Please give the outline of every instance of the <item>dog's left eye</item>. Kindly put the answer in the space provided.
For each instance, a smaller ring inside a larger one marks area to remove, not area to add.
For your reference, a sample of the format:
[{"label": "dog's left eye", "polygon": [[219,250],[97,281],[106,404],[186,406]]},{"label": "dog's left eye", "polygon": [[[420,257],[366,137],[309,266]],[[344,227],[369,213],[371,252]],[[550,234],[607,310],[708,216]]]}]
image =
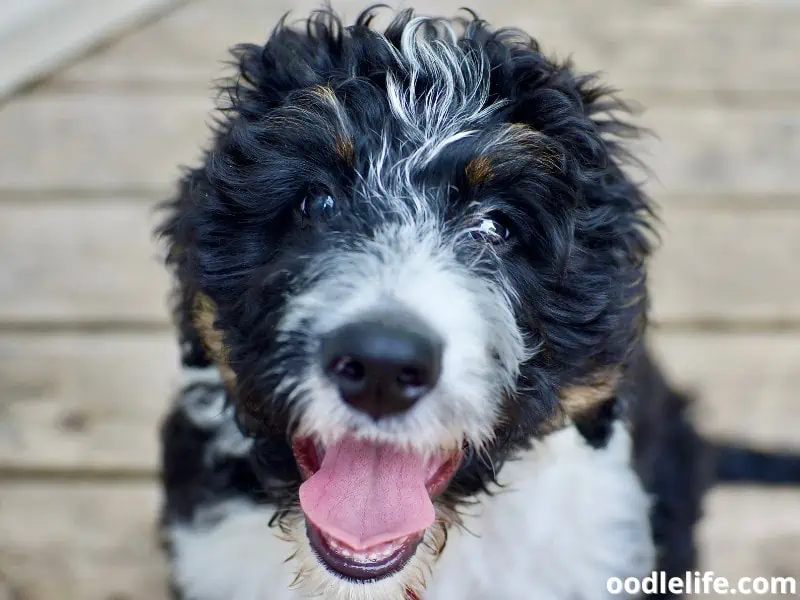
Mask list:
[{"label": "dog's left eye", "polygon": [[500,244],[506,242],[511,236],[509,228],[496,219],[492,218],[482,218],[473,230],[473,236],[492,244]]},{"label": "dog's left eye", "polygon": [[301,215],[306,219],[314,221],[326,221],[338,214],[338,208],[335,200],[330,194],[322,193],[306,196],[301,203],[300,208]]}]

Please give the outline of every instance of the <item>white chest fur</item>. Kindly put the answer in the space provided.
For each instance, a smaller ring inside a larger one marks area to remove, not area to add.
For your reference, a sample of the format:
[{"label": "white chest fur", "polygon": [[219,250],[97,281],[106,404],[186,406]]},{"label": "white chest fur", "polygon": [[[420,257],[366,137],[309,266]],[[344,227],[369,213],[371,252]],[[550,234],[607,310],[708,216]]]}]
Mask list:
[{"label": "white chest fur", "polygon": [[[630,436],[619,423],[607,447],[598,451],[589,447],[572,427],[555,433],[503,469],[499,480],[508,486],[470,511],[464,522],[470,533],[452,530],[446,549],[433,570],[424,600],[548,600],[597,599],[609,596],[605,587],[608,577],[644,576],[651,570],[654,555],[648,520],[649,502],[630,466]],[[291,545],[277,538],[267,524],[272,514],[268,509],[238,503],[219,507],[227,516],[211,529],[199,526],[174,528],[171,532],[176,552],[174,570],[177,583],[191,600],[299,600],[300,594],[288,588],[294,577],[292,561],[284,562],[291,552]]]},{"label": "white chest fur", "polygon": [[466,600],[479,599],[528,600],[599,599],[607,596],[606,583],[609,577],[644,576],[650,572],[654,557],[648,517],[649,502],[630,466],[630,443],[627,431],[618,423],[608,446],[600,451],[590,448],[572,427],[554,434],[516,461],[507,463],[499,478],[508,487],[474,510],[474,515],[465,519],[465,525],[473,534],[455,530],[451,535],[448,545],[435,570],[426,600]]}]

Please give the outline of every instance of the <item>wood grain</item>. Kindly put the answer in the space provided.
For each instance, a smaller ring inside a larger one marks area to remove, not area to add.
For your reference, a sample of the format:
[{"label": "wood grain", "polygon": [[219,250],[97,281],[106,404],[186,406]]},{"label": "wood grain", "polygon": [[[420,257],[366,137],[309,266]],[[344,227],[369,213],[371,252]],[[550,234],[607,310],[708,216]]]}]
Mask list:
[{"label": "wood grain", "polygon": [[[469,5],[496,26],[518,26],[538,38],[547,52],[562,56],[572,55],[581,70],[603,70],[613,84],[626,90],[649,90],[691,92],[714,90],[721,92],[780,92],[800,90],[800,73],[796,67],[796,58],[800,53],[800,41],[794,33],[800,26],[800,11],[762,5],[748,8],[721,3],[690,2],[670,3],[623,0],[599,3],[588,0],[544,0],[525,8],[512,0],[476,0]],[[311,0],[296,2],[280,0],[269,5],[252,0],[202,1],[122,40],[118,43],[59,75],[56,84],[108,85],[155,84],[170,86],[181,84],[204,86],[219,73],[228,47],[240,42],[263,42],[280,16],[289,9],[297,19],[319,5]],[[435,7],[418,7],[437,14],[454,15],[461,5],[457,0],[437,1]],[[343,0],[334,5],[350,19],[365,4],[351,0]]]},{"label": "wood grain", "polygon": [[[173,189],[181,165],[195,163],[208,139],[208,125],[212,117],[211,93],[179,93],[168,95],[144,92],[135,94],[111,95],[93,93],[38,95],[13,101],[0,112],[0,152],[5,158],[0,164],[0,190],[107,189]],[[800,199],[800,179],[794,176],[793,166],[800,163],[800,109],[675,108],[654,106],[637,121],[653,130],[661,138],[647,137],[632,147],[653,173],[648,189],[656,195],[690,195],[702,204],[704,196],[749,196],[792,195]]]},{"label": "wood grain", "polygon": [[651,336],[651,345],[672,382],[695,397],[697,404],[696,416],[699,427],[709,435],[723,436],[765,447],[785,447],[800,451],[800,437],[796,434],[800,419],[800,404],[797,399],[800,388],[800,334],[784,333],[754,333],[744,334],[722,333],[670,332],[655,330]]},{"label": "wood grain", "polygon": [[[165,588],[166,568],[162,557],[157,550],[153,527],[157,515],[159,493],[154,485],[146,483],[52,484],[48,483],[10,483],[0,489],[0,591],[5,587],[10,597],[28,600],[112,600],[166,600]],[[706,505],[706,517],[700,527],[703,567],[735,581],[744,576],[800,576],[800,527],[795,517],[800,495],[797,491],[771,492],[754,489],[721,489],[712,492]]]},{"label": "wood grain", "polygon": [[155,470],[158,455],[157,438],[158,422],[167,409],[171,397],[179,384],[177,346],[171,334],[128,334],[0,335],[0,466],[21,469],[116,471],[136,473]]},{"label": "wood grain", "polygon": [[160,492],[151,484],[108,483],[99,485],[87,484],[57,484],[41,483],[19,484],[4,483],[0,490],[0,593],[5,586],[10,598],[32,600],[166,600],[166,568],[154,534]]},{"label": "wood grain", "polygon": [[794,207],[800,208],[800,184],[793,175],[792,166],[800,161],[800,111],[774,108],[665,108],[654,105],[643,113],[639,123],[651,129],[656,137],[647,137],[631,146],[636,156],[643,161],[651,172],[648,190],[658,199],[661,194],[690,196],[697,199],[701,205],[703,195],[729,195],[762,197],[776,194],[795,195]]},{"label": "wood grain", "polygon": [[[0,323],[167,323],[169,279],[159,259],[163,252],[151,238],[155,221],[151,203],[122,198],[111,199],[107,202],[67,202],[51,201],[0,203],[0,260],[5,267],[0,271]],[[800,212],[781,210],[738,212],[676,208],[665,211],[664,243],[653,262],[651,277],[656,320],[672,324],[739,319],[756,323],[800,321],[800,269],[796,269],[796,257],[800,255]]]},{"label": "wood grain", "polygon": [[0,91],[0,101],[4,99],[20,87],[48,73],[69,61],[99,42],[113,37],[126,29],[155,16],[176,3],[172,0],[49,0],[45,2],[40,1],[28,2],[27,10],[22,10],[20,6],[0,7]]},{"label": "wood grain", "polygon": [[180,174],[180,165],[190,163],[201,155],[201,147],[206,138],[212,103],[201,94],[179,96],[145,95],[111,95],[90,94],[20,97],[7,104],[0,113],[0,153],[5,158],[0,165],[0,187],[27,190],[79,189],[102,188],[114,190],[133,188],[171,190]]},{"label": "wood grain", "polygon": [[[711,491],[705,502],[705,518],[698,529],[698,536],[703,552],[700,569],[712,571],[719,576],[726,577],[730,583],[735,585],[741,577],[793,577],[800,587],[800,522],[795,515],[800,502],[800,490],[770,490],[754,488],[729,488],[721,487]],[[760,597],[785,598],[791,595],[768,594]],[[707,595],[706,598],[730,598],[730,595]]]},{"label": "wood grain", "polygon": [[[158,453],[157,426],[179,381],[177,349],[171,333],[157,334],[136,333],[0,335],[0,470],[152,473],[156,469]],[[723,434],[766,447],[777,446],[800,449],[796,433],[800,415],[796,390],[800,388],[800,334],[692,334],[659,332],[654,337],[654,346],[676,384],[698,394],[700,425],[710,434]]]},{"label": "wood grain", "polygon": [[91,322],[167,322],[169,276],[159,260],[160,252],[151,235],[155,222],[150,204],[134,201],[112,201],[106,203],[54,202],[19,203],[0,205],[0,261],[3,265],[0,275],[0,322],[68,322],[76,320]]},{"label": "wood grain", "polygon": [[800,212],[784,210],[743,212],[720,210],[667,210],[664,216],[663,244],[653,258],[650,276],[654,315],[656,320],[670,323],[681,322],[707,322],[734,320],[772,325],[800,318],[798,295],[800,288],[800,268],[796,265],[800,252]]}]

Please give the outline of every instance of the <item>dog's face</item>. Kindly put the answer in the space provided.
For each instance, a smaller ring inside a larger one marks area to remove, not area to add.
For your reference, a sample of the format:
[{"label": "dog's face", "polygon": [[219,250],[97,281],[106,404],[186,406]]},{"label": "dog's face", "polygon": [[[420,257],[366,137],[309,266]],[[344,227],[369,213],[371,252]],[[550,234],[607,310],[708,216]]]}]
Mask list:
[{"label": "dog's face", "polygon": [[645,199],[620,171],[615,137],[630,131],[606,111],[617,107],[593,82],[545,59],[533,42],[517,34],[492,32],[475,19],[456,34],[456,24],[417,19],[404,12],[382,34],[371,29],[367,14],[346,30],[329,14],[314,16],[303,34],[280,26],[265,47],[245,46],[238,50],[241,78],[229,88],[232,100],[203,166],[189,173],[164,229],[179,280],[182,311],[205,342],[226,377],[242,421],[256,437],[264,485],[284,484],[285,532],[296,542],[298,567],[309,589],[342,590],[343,597],[394,598],[418,589],[442,544],[458,501],[485,486],[503,460],[547,428],[585,413],[606,396],[640,329],[644,307],[643,276]]}]

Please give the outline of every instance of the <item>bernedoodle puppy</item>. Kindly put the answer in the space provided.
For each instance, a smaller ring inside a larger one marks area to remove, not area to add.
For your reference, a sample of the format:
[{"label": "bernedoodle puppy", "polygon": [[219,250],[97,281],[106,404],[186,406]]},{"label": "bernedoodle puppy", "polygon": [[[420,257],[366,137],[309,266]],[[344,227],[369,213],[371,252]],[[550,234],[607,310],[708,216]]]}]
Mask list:
[{"label": "bernedoodle puppy", "polygon": [[284,600],[317,597],[335,600],[593,600],[606,596],[609,577],[643,577],[656,568],[678,576],[696,565],[692,531],[711,472],[710,452],[688,421],[685,397],[671,390],[644,350],[647,305],[646,270],[654,220],[650,201],[627,174],[625,140],[638,134],[621,102],[595,78],[549,58],[521,31],[491,28],[471,12],[464,19],[438,20],[399,11],[384,30],[374,27],[371,9],[346,26],[328,9],[294,27],[281,22],[265,44],[236,47],[237,74],[223,86],[223,106],[202,164],[186,171],[160,230],[176,280],[176,314],[186,381],[163,425],[163,536],[170,555],[174,596],[185,600]]}]

